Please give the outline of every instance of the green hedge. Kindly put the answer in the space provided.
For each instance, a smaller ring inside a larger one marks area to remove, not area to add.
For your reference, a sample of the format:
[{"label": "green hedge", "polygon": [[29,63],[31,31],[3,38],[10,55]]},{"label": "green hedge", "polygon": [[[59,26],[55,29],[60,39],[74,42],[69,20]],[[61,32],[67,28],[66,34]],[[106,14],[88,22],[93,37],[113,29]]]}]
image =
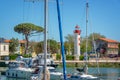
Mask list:
[{"label": "green hedge", "polygon": [[[82,56],[79,56],[79,60],[84,60],[84,55],[80,55]],[[88,59],[89,61],[89,56],[87,57]]]},{"label": "green hedge", "polygon": [[61,60],[61,54],[56,54],[56,60]]},{"label": "green hedge", "polygon": [[84,56],[82,54],[80,57],[79,55],[79,60],[83,60],[84,58]]},{"label": "green hedge", "polygon": [[32,57],[32,55],[30,54],[23,54],[22,56],[26,58]]},{"label": "green hedge", "polygon": [[[10,54],[9,57],[10,60],[14,60],[21,54]],[[31,57],[31,54],[22,54],[23,57],[27,58]]]},{"label": "green hedge", "polygon": [[66,60],[74,60],[76,58],[72,55],[66,55]]},{"label": "green hedge", "polygon": [[10,54],[9,57],[10,60],[15,60],[18,56],[18,54]]}]

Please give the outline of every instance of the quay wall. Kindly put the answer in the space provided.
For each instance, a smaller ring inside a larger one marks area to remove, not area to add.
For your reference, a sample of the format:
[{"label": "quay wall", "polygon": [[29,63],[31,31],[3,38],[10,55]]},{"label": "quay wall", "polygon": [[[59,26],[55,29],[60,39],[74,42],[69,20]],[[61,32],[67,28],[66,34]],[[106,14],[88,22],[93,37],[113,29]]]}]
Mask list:
[{"label": "quay wall", "polygon": [[[88,66],[95,67],[99,65],[100,67],[117,67],[120,68],[120,60],[99,60],[96,62],[96,60],[89,60],[87,61]],[[81,67],[84,66],[85,63],[85,61],[76,61],[76,60],[66,60],[66,65],[67,67]],[[7,67],[9,65],[7,64],[9,61],[6,62],[6,61],[3,60],[0,60],[0,67]],[[54,62],[57,63],[59,66],[62,66],[62,61],[60,60],[59,61],[56,61],[56,60]],[[99,64],[97,65],[97,64]]]},{"label": "quay wall", "polygon": [[[88,66],[93,67],[99,66],[100,67],[116,67],[120,68],[120,60],[98,60],[96,63],[96,60],[88,60],[87,62]],[[70,60],[66,60],[66,66],[69,67],[83,67],[85,63],[85,61],[78,61]],[[55,61],[55,63],[60,64],[58,65],[62,66],[62,61]]]}]

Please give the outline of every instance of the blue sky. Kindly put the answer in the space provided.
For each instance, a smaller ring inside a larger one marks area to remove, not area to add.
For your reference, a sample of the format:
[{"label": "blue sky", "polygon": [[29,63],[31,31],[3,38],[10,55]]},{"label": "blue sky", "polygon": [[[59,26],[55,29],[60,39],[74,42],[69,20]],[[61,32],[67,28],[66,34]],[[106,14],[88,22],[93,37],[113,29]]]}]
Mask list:
[{"label": "blue sky", "polygon": [[[14,32],[14,26],[21,23],[28,22],[41,26],[44,26],[44,5],[43,0],[34,3],[30,2],[24,2],[24,0],[1,0],[0,5],[0,37],[3,37],[7,39],[11,39],[12,37],[22,39],[24,39],[23,35],[18,33]],[[89,4],[89,11],[88,16],[89,14],[88,21],[89,21],[88,26],[88,34],[93,33],[91,32],[101,33],[99,34],[104,35],[108,38],[115,40],[120,41],[120,33],[119,35],[120,29],[120,0],[88,0]],[[85,25],[86,14],[86,10],[85,3],[86,5],[86,0],[60,0],[61,13],[63,30],[63,36],[67,36],[69,34],[73,34],[73,31],[76,25],[79,25],[81,30],[82,30],[81,36],[85,37],[85,29],[86,23]],[[55,39],[55,40],[59,41],[59,34],[57,17],[57,13],[55,0],[49,0],[49,22],[48,26],[49,38]],[[43,36],[44,35],[40,35],[38,36],[34,36],[29,39],[34,40],[38,40],[36,41],[42,40]]]}]

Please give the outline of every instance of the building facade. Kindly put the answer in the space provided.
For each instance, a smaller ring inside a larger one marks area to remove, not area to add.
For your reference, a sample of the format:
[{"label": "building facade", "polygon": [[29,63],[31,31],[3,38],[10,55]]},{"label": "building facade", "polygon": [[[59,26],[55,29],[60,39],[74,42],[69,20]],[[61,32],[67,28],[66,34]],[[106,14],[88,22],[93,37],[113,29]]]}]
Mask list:
[{"label": "building facade", "polygon": [[4,38],[0,38],[0,59],[4,59],[5,57],[9,56],[9,43],[5,42],[5,39]]},{"label": "building facade", "polygon": [[99,50],[100,48],[100,52],[104,52],[105,51],[106,56],[113,55],[118,55],[118,51],[119,47],[118,48],[119,42],[117,41],[105,38],[98,38],[100,39],[96,40],[96,45]]},{"label": "building facade", "polygon": [[[17,48],[17,51],[14,53],[18,53],[23,54],[25,50],[23,49],[25,49],[25,45],[26,41],[24,40],[20,40],[18,41],[19,45]],[[10,43],[12,41],[10,40],[3,40],[7,43]]]}]

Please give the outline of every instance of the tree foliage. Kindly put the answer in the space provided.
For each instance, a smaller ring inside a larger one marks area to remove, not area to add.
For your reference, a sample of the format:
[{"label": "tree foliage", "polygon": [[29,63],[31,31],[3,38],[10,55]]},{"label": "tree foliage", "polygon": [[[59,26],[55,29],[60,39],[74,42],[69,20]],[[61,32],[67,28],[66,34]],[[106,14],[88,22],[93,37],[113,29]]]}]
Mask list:
[{"label": "tree foliage", "polygon": [[19,43],[18,39],[13,38],[11,39],[10,40],[9,49],[10,53],[12,53],[16,52],[19,45]]},{"label": "tree foliage", "polygon": [[69,43],[70,42],[65,41],[64,43],[65,49],[66,54],[71,52],[71,47]]},{"label": "tree foliage", "polygon": [[89,35],[88,38],[91,42],[94,38],[94,40],[101,38],[105,38],[105,36],[100,34],[101,33],[93,33]]},{"label": "tree foliage", "polygon": [[65,49],[68,53],[69,54],[71,52],[75,52],[73,51],[74,49],[74,35],[68,34],[65,38],[66,40],[64,44],[65,48]]},{"label": "tree foliage", "polygon": [[[47,42],[48,43],[47,46],[48,53],[58,53],[59,49],[59,46],[57,41],[56,40],[48,39]],[[40,41],[42,42],[38,42],[35,48],[35,52],[38,53],[43,53],[44,49],[44,41]]]},{"label": "tree foliage", "polygon": [[35,50],[36,54],[43,53],[44,46],[44,42],[42,41],[40,42],[38,42],[35,47]]},{"label": "tree foliage", "polygon": [[9,56],[10,60],[15,60],[18,56],[18,54],[10,54]]},{"label": "tree foliage", "polygon": [[66,55],[66,60],[74,60],[75,58],[75,56],[73,55]]},{"label": "tree foliage", "polygon": [[43,32],[43,28],[39,26],[35,25],[31,23],[23,23],[19,24],[14,27],[14,31],[20,33],[18,34],[23,34],[25,37],[26,42],[25,53],[29,52],[28,51],[29,40],[29,36],[33,36],[31,35],[38,33]]},{"label": "tree foliage", "polygon": [[49,39],[48,42],[48,51],[51,53],[58,53],[59,46],[57,41],[55,40]]},{"label": "tree foliage", "polygon": [[29,42],[29,47],[28,52],[30,53],[35,52],[36,47],[37,43],[38,42],[32,41]]},{"label": "tree foliage", "polygon": [[[85,37],[82,41],[81,39],[80,49],[81,47],[81,53],[82,55],[85,51],[86,53],[86,39]],[[88,52],[92,50],[92,45],[88,39],[87,48],[87,52]]]},{"label": "tree foliage", "polygon": [[[92,46],[93,47],[94,47],[93,44],[93,38],[95,41],[100,38],[105,38],[105,36],[100,34],[101,33],[92,33],[94,34],[90,34],[88,38],[90,43]],[[101,57],[105,56],[104,57],[106,56],[106,52],[107,44],[105,43],[97,47],[95,48],[97,48],[96,51],[99,52]],[[94,50],[93,48],[92,50]]]},{"label": "tree foliage", "polygon": [[35,25],[31,23],[23,23],[16,25],[14,28],[15,32],[17,32],[21,34],[30,36],[32,34],[38,33],[43,31],[43,28],[39,26]]},{"label": "tree foliage", "polygon": [[[70,52],[72,50],[73,53],[74,49],[74,35],[69,34],[65,37],[66,39],[66,40],[64,44],[65,44],[65,49],[68,51],[66,52]],[[105,38],[105,36],[98,33],[92,33],[94,34],[90,34],[88,37],[88,42],[87,46],[88,44],[87,51],[87,52],[91,51],[93,47],[93,38],[95,40],[102,37],[103,38]],[[86,38],[85,37],[81,37],[81,41],[80,46],[81,50],[80,48],[81,52],[82,53],[86,52]]]},{"label": "tree foliage", "polygon": [[[98,33],[91,33],[88,37],[88,42],[87,46],[88,44],[87,51],[87,52],[92,51],[94,46],[93,44],[93,40],[95,40],[101,38],[105,38],[105,36]],[[86,38],[83,38],[82,42],[81,40],[81,51],[82,53],[86,52]]]},{"label": "tree foliage", "polygon": [[61,54],[56,54],[56,60],[61,60]]}]

